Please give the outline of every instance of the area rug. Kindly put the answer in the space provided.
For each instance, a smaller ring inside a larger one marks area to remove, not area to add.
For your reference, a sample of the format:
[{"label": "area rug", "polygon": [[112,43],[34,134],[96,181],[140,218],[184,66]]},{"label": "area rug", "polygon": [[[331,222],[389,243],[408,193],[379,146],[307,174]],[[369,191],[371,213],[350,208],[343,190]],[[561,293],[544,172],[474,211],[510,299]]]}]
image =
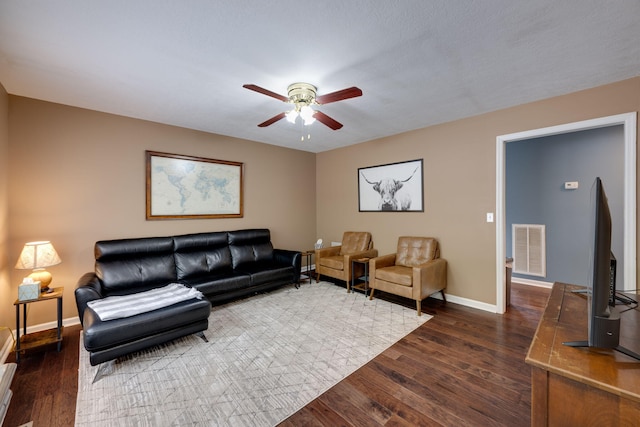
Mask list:
[{"label": "area rug", "polygon": [[79,382],[75,422],[77,426],[170,426],[185,425],[274,426],[291,415],[429,319],[428,315],[416,316],[415,310],[379,299],[369,300],[361,292],[347,293],[345,289],[327,282],[303,284],[299,290],[290,285],[274,291],[213,308],[206,333],[209,343],[193,335],[118,359],[104,377],[92,384],[98,368],[90,366],[88,353],[80,342]]}]

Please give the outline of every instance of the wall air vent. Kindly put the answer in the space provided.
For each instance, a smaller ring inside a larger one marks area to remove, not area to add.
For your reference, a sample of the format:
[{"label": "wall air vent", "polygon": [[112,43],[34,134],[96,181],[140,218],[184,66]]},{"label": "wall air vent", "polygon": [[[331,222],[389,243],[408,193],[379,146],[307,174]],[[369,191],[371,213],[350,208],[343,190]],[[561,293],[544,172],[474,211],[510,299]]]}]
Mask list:
[{"label": "wall air vent", "polygon": [[543,277],[546,277],[546,258],[545,235],[545,226],[532,224],[512,224],[512,231],[513,267],[513,273],[517,273]]}]

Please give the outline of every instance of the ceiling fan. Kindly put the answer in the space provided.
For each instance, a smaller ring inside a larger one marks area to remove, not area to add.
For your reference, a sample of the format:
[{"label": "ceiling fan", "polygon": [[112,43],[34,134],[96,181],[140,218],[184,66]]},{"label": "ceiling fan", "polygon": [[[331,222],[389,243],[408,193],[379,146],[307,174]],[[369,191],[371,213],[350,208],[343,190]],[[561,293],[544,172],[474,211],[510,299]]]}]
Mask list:
[{"label": "ceiling fan", "polygon": [[294,123],[299,115],[307,126],[317,120],[332,129],[337,130],[343,127],[342,124],[320,111],[311,109],[312,104],[321,105],[361,96],[363,92],[355,86],[323,95],[317,96],[317,89],[314,85],[300,82],[289,85],[287,91],[288,96],[284,96],[253,84],[246,84],[242,87],[272,97],[286,103],[293,104],[294,108],[290,111],[280,113],[262,123],[258,124],[259,127],[266,127],[286,117],[291,123]]}]

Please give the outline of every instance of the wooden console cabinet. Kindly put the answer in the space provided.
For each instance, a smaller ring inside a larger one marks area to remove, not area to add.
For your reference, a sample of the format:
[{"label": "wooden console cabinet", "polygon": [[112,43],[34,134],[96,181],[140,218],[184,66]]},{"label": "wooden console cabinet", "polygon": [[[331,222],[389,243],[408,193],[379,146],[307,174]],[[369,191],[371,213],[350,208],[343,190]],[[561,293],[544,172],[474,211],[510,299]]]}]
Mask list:
[{"label": "wooden console cabinet", "polygon": [[[555,283],[526,358],[526,362],[531,365],[532,385],[531,425],[536,426],[623,426],[640,425],[640,361],[613,350],[568,347],[561,343],[568,341],[586,340],[588,336],[588,308],[586,295],[571,292],[581,287],[559,283]],[[640,354],[640,313],[636,309],[621,313],[621,334],[620,345]],[[618,306],[622,312],[627,306]]]}]

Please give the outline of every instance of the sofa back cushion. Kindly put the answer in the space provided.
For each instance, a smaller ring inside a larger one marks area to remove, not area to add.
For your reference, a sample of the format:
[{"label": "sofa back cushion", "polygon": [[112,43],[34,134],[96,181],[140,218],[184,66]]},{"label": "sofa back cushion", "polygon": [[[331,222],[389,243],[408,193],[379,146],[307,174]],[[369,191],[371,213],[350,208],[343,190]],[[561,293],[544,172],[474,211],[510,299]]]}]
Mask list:
[{"label": "sofa back cushion", "polygon": [[350,254],[351,253],[365,251],[373,248],[373,245],[371,233],[367,232],[358,232],[348,231],[343,234],[342,244],[340,251],[340,255]]},{"label": "sofa back cushion", "polygon": [[168,284],[177,279],[173,253],[173,239],[169,237],[157,237],[153,238],[123,239],[96,242],[94,249],[95,255],[95,271],[97,276],[102,282],[103,290],[106,295],[115,294],[124,294],[137,292]]},{"label": "sofa back cushion", "polygon": [[270,238],[270,231],[267,229],[249,229],[245,230],[232,231],[228,232],[228,242],[232,260],[232,264],[234,269],[246,263],[270,261],[273,260],[273,247]]},{"label": "sofa back cushion", "polygon": [[433,259],[439,258],[439,252],[438,241],[433,238],[423,237],[401,236],[398,240],[396,259],[396,265],[411,267],[417,266]]},{"label": "sofa back cushion", "polygon": [[200,277],[213,273],[223,272],[232,268],[231,259],[231,253],[229,249],[227,232],[213,232],[211,233],[203,233],[183,235],[174,237],[175,261],[178,279],[182,280]]}]

